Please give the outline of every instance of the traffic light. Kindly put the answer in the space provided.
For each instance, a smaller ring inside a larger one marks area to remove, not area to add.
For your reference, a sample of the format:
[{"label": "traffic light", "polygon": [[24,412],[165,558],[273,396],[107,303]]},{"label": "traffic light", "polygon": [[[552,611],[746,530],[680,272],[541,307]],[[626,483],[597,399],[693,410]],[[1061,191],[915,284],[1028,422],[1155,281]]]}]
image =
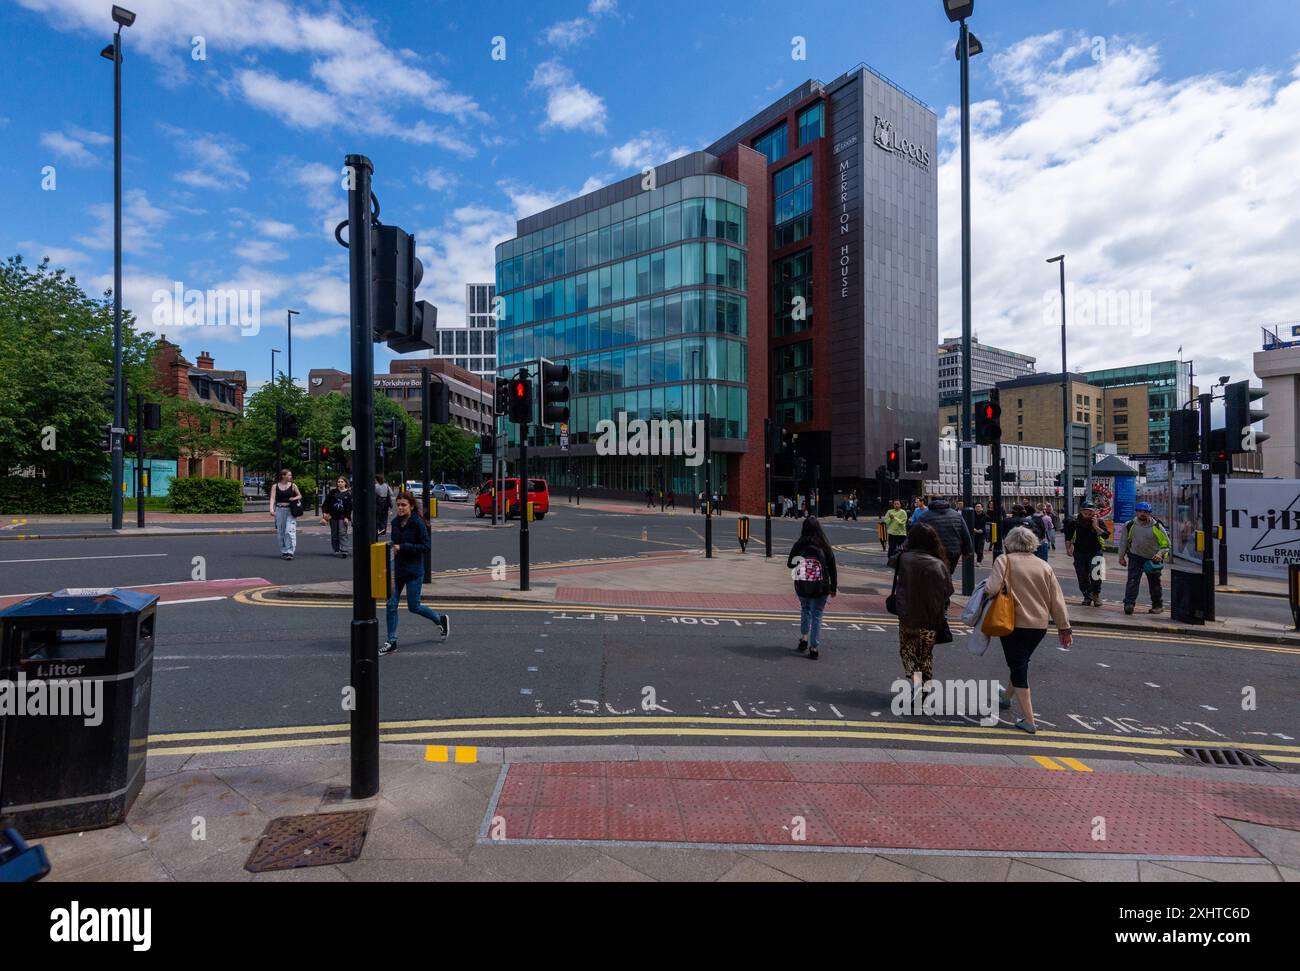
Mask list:
[{"label": "traffic light", "polygon": [[112,452],[112,424],[110,423],[100,426],[99,448],[105,452]]},{"label": "traffic light", "polygon": [[510,407],[512,379],[499,377],[496,380],[495,390],[494,415],[499,416],[508,415]]},{"label": "traffic light", "polygon": [[292,414],[284,411],[281,406],[277,406],[277,437],[281,439],[297,439],[299,430],[298,419]]},{"label": "traffic light", "polygon": [[533,396],[532,381],[527,372],[521,369],[511,381],[508,413],[511,421],[521,425],[527,425],[531,423],[533,414]]},{"label": "traffic light", "polygon": [[928,464],[921,461],[921,444],[919,440],[905,439],[904,444],[904,450],[905,468],[908,473],[924,472],[928,470]]},{"label": "traffic light", "polygon": [[432,424],[446,425],[450,423],[450,388],[445,382],[435,382],[430,385],[431,398],[430,403],[430,419]]},{"label": "traffic light", "polygon": [[437,309],[426,301],[415,301],[415,292],[423,279],[423,265],[416,255],[416,239],[397,226],[377,225],[374,229],[372,240],[373,340],[387,342],[390,349],[399,354],[436,348]]},{"label": "traffic light", "polygon": [[807,474],[807,461],[803,455],[796,455],[793,462],[794,477],[797,483],[801,483],[805,478]]},{"label": "traffic light", "polygon": [[392,418],[385,418],[382,422],[382,431],[381,444],[386,448],[391,450],[396,448],[397,424],[396,419]]},{"label": "traffic light", "polygon": [[1000,441],[1002,434],[1000,423],[1001,405],[996,401],[992,400],[975,405],[975,443],[981,445],[993,445]]},{"label": "traffic light", "polygon": [[770,437],[769,448],[772,456],[781,455],[791,447],[793,436],[789,429],[773,420],[770,426]]},{"label": "traffic light", "polygon": [[494,436],[489,434],[483,434],[480,439],[480,446],[481,454],[495,454],[494,444]]},{"label": "traffic light", "polygon": [[321,463],[328,464],[329,458],[329,447],[325,445],[320,445],[317,450],[317,455]]},{"label": "traffic light", "polygon": [[1194,453],[1200,451],[1200,412],[1187,409],[1179,409],[1169,413],[1170,426],[1169,450],[1174,453]]},{"label": "traffic light", "polygon": [[887,452],[887,458],[886,467],[888,472],[897,479],[900,470],[899,451],[897,445]]},{"label": "traffic light", "polygon": [[1250,388],[1248,379],[1225,386],[1225,443],[1230,454],[1252,452],[1271,436],[1253,430],[1252,426],[1267,417],[1268,413],[1251,407],[1252,403],[1265,397],[1268,393],[1262,389]]},{"label": "traffic light", "polygon": [[299,444],[299,460],[304,463],[310,462],[312,456],[313,448],[311,441],[308,439]]},{"label": "traffic light", "polygon": [[541,425],[551,429],[554,425],[567,423],[571,414],[567,403],[571,395],[568,383],[570,379],[570,367],[566,364],[558,364],[542,359],[541,364]]},{"label": "traffic light", "polygon": [[1226,475],[1231,472],[1231,451],[1228,446],[1228,429],[1216,429],[1211,431],[1210,444],[1211,472],[1216,475],[1221,474]]},{"label": "traffic light", "polygon": [[154,403],[144,403],[143,408],[144,430],[148,430],[152,431],[161,429],[161,408],[160,404]]},{"label": "traffic light", "polygon": [[133,433],[127,433],[124,437],[124,449],[128,451],[135,451],[137,443],[137,436]]},{"label": "traffic light", "polygon": [[407,427],[405,421],[399,420],[396,424],[396,432],[393,444],[393,449],[398,452],[405,452],[407,441]]}]

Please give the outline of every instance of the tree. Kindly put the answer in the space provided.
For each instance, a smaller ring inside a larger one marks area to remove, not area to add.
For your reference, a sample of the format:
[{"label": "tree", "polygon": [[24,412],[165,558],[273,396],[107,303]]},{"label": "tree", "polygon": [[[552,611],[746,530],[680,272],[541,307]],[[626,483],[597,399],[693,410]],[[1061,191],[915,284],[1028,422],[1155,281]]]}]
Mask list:
[{"label": "tree", "polygon": [[[29,469],[57,481],[101,481],[110,471],[110,457],[99,445],[102,426],[112,422],[113,310],[109,293],[99,299],[92,298],[62,269],[51,269],[48,257],[33,269],[17,254],[0,266],[0,475]],[[151,379],[149,337],[136,331],[134,316],[123,310],[123,367],[129,390],[143,390]]]},{"label": "tree", "polygon": [[226,449],[232,442],[231,433],[237,423],[233,416],[210,408],[197,401],[182,400],[171,396],[162,396],[161,429],[146,433],[146,447],[150,453],[174,454],[180,463],[189,460],[201,461],[209,456]]},{"label": "tree", "polygon": [[221,444],[230,448],[236,463],[246,469],[276,475],[280,471],[276,466],[276,421],[277,405],[297,419],[299,437],[284,439],[281,444],[281,467],[288,468],[298,475],[307,474],[310,464],[299,459],[299,443],[310,436],[309,428],[313,412],[313,403],[306,390],[292,383],[284,374],[277,381],[262,386],[258,391],[246,398],[244,415]]}]

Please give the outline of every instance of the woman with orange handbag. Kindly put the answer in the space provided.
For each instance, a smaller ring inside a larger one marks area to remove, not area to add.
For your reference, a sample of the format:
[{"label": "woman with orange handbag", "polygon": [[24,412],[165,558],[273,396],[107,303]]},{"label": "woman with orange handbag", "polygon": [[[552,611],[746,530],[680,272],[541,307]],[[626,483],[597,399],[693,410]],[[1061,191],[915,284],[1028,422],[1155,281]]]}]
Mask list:
[{"label": "woman with orange handbag", "polygon": [[1034,532],[1025,527],[1015,527],[1004,539],[1004,555],[996,559],[986,587],[993,599],[986,611],[981,629],[987,634],[1000,637],[1010,676],[1011,687],[1000,696],[1000,708],[1010,709],[1013,700],[1019,699],[1022,715],[1014,726],[1032,735],[1037,733],[1027,676],[1030,657],[1046,634],[1049,620],[1056,626],[1061,647],[1069,648],[1073,642],[1065,599],[1056,577],[1049,564],[1035,555],[1040,542]]}]

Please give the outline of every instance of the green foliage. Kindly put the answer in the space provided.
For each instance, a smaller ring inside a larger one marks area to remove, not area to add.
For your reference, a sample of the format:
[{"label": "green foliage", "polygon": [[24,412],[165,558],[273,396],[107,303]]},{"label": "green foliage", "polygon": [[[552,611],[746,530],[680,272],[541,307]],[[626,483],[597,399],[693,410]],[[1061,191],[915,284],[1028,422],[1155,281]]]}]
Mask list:
[{"label": "green foliage", "polygon": [[[53,481],[97,481],[109,468],[109,455],[99,449],[100,428],[112,420],[112,396],[108,384],[112,379],[113,313],[110,298],[92,299],[63,269],[51,269],[47,258],[33,269],[18,254],[0,266],[0,476],[28,468],[40,469]],[[134,316],[123,311],[123,370],[130,392],[142,391],[153,378],[148,364],[149,338],[136,332]],[[48,427],[54,430],[53,448],[42,447],[49,442]]]},{"label": "green foliage", "polygon": [[161,397],[161,429],[146,433],[146,445],[150,453],[174,457],[183,462],[189,459],[201,460],[227,447],[232,440],[230,436],[237,422],[233,416],[208,407],[197,401],[188,401],[165,395]]},{"label": "green foliage", "polygon": [[222,443],[231,449],[236,464],[247,470],[267,473],[273,478],[278,476],[279,468],[275,468],[276,458],[276,406],[280,405],[286,413],[298,419],[300,438],[285,439],[282,444],[282,467],[288,468],[298,476],[311,466],[299,459],[299,443],[310,435],[313,402],[306,391],[291,382],[282,374],[277,381],[265,385],[245,400],[245,414]]},{"label": "green foliage", "polygon": [[11,476],[0,480],[0,515],[62,514],[105,514],[110,512],[111,487],[109,481],[69,482]]},{"label": "green foliage", "polygon": [[213,477],[192,477],[188,478],[177,478],[172,481],[168,501],[170,511],[178,513],[239,513],[243,511],[242,489],[239,481]]}]

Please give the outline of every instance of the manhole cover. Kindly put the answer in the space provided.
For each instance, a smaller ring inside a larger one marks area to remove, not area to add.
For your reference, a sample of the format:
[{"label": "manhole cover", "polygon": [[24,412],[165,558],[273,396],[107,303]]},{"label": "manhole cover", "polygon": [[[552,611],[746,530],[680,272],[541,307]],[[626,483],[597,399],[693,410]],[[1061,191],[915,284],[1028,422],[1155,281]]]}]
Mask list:
[{"label": "manhole cover", "polygon": [[1258,756],[1242,750],[1218,748],[1200,748],[1190,747],[1181,749],[1183,754],[1206,765],[1224,767],[1240,767],[1278,770],[1277,766]]},{"label": "manhole cover", "polygon": [[245,865],[245,869],[254,873],[351,862],[357,859],[363,846],[372,812],[368,810],[284,817],[272,820],[259,840]]}]

